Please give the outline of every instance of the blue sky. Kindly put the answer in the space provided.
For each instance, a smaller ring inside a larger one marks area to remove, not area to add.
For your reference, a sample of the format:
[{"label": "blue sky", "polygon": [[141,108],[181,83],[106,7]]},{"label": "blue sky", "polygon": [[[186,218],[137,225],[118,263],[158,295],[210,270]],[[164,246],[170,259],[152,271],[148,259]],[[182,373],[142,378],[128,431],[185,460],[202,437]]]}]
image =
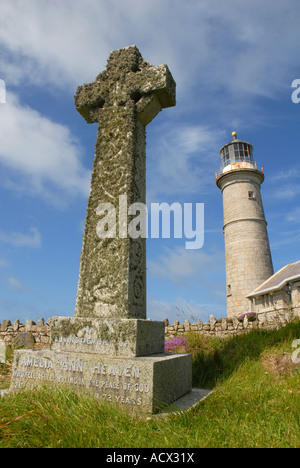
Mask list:
[{"label": "blue sky", "polygon": [[255,160],[264,167],[265,177],[262,192],[275,270],[300,259],[300,159],[299,139],[300,105],[292,102],[292,82],[300,77],[299,49],[300,37],[300,2],[296,0],[251,0],[247,2],[237,0],[35,0],[0,0],[0,78],[6,83],[6,103],[0,104],[0,319],[21,320],[74,314],[82,237],[97,130],[96,125],[88,125],[75,110],[73,97],[78,85],[90,82],[102,71],[112,50],[136,44],[145,59],[155,65],[167,63],[177,84],[177,107],[163,110],[147,127],[147,202],[205,203],[205,245],[200,250],[185,250],[185,239],[147,239],[147,317],[159,320],[165,317],[183,320],[193,317],[205,320],[211,313],[218,318],[226,314],[222,196],[215,184],[215,173],[220,167],[219,149],[232,139],[231,133],[234,129],[240,138],[253,143]]}]

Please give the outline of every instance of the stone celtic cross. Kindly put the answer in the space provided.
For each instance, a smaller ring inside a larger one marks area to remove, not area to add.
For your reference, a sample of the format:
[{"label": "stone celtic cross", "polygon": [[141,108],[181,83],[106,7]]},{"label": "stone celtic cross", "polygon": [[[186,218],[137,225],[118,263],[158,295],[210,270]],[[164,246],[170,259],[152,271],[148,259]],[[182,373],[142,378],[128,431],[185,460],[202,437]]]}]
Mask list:
[{"label": "stone celtic cross", "polygon": [[[98,399],[125,407],[132,413],[139,412],[150,414],[156,413],[190,392],[192,388],[192,354],[164,353],[165,337],[165,326],[163,322],[146,320],[146,239],[141,235],[129,235],[125,228],[136,222],[136,218],[131,220],[133,203],[145,204],[145,127],[162,108],[175,105],[175,83],[166,65],[154,66],[144,61],[135,45],[111,53],[106,70],[101,73],[93,83],[79,87],[75,97],[76,108],[89,123],[98,122],[98,132],[82,250],[75,316],[69,317],[52,317],[50,332],[50,350],[15,350],[10,393],[18,392],[24,389],[34,389],[42,384],[52,387],[64,385],[80,393],[89,393]],[[112,205],[118,233],[112,228],[107,213]],[[129,210],[120,209],[124,199]],[[99,233],[99,224],[108,227]],[[139,215],[140,224],[144,217]]]},{"label": "stone celtic cross", "polygon": [[[111,52],[105,71],[99,74],[94,82],[78,87],[75,97],[75,107],[88,123],[98,123],[98,130],[94,161],[81,256],[79,280],[75,312],[76,317],[125,318],[146,319],[146,240],[142,238],[132,239],[125,232],[120,232],[114,237],[99,238],[95,229],[100,218],[96,211],[99,204],[110,203],[116,208],[117,226],[123,222],[120,218],[119,196],[126,196],[128,206],[136,202],[146,203],[145,162],[145,127],[158,113],[161,109],[175,105],[175,83],[166,65],[154,66],[144,60],[135,45]],[[129,216],[124,224],[128,225]]]}]

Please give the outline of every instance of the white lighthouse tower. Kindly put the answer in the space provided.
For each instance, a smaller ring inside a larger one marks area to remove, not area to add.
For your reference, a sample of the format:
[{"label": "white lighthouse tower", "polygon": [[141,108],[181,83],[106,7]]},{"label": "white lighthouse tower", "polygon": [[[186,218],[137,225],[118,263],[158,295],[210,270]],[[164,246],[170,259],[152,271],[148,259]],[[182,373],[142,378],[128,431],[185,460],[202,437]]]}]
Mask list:
[{"label": "white lighthouse tower", "polygon": [[267,228],[261,195],[260,186],[264,180],[263,168],[258,168],[253,158],[253,148],[251,144],[237,139],[237,134],[232,132],[233,140],[221,148],[221,170],[216,180],[217,186],[221,189],[223,196],[224,228],[227,295],[227,317],[238,316],[249,311],[249,300],[245,297],[258,286],[273,275],[273,268]]}]

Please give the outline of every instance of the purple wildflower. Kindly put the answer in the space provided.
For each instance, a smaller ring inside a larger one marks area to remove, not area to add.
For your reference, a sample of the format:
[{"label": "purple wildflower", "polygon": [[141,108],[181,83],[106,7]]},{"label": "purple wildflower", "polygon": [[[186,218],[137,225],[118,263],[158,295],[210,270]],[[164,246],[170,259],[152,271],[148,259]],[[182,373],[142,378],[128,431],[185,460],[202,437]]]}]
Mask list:
[{"label": "purple wildflower", "polygon": [[249,313],[245,313],[239,316],[238,319],[240,319],[240,320],[244,318],[245,316],[249,319],[254,319],[256,317],[256,313],[254,312],[247,312]]},{"label": "purple wildflower", "polygon": [[188,350],[186,338],[184,337],[175,337],[165,342],[165,351],[176,351],[177,348],[183,348],[184,350]]}]

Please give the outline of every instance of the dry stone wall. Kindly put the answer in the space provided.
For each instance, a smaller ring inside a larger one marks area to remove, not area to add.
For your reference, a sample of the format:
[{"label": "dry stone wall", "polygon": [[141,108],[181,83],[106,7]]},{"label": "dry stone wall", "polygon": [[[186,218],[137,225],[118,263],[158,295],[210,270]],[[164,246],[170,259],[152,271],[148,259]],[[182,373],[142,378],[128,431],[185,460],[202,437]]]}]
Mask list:
[{"label": "dry stone wall", "polygon": [[290,322],[295,319],[295,314],[291,311],[286,311],[282,313],[275,312],[272,314],[245,314],[241,318],[234,317],[217,319],[211,315],[208,322],[205,323],[200,320],[196,322],[192,323],[187,319],[183,324],[176,320],[172,325],[167,318],[163,320],[165,323],[165,331],[166,339],[170,338],[176,335],[184,335],[190,332],[194,332],[204,335],[215,336],[221,338],[225,338],[234,335],[242,334],[254,329],[278,329],[284,327]]},{"label": "dry stone wall", "polygon": [[[163,321],[165,324],[165,335],[166,339],[176,335],[184,335],[192,331],[203,335],[216,336],[220,338],[225,338],[233,335],[242,334],[254,329],[278,329],[295,319],[295,314],[292,311],[276,312],[272,314],[245,314],[244,317],[238,318],[237,317],[216,319],[213,315],[210,316],[209,322],[203,322],[199,319],[196,323],[186,320],[182,323],[175,321],[171,324],[166,317]],[[48,348],[50,345],[50,328],[51,318],[46,321],[42,318],[36,323],[28,318],[24,324],[17,320],[13,323],[9,320],[3,320],[0,324],[0,340],[4,341],[7,345],[13,345],[20,337],[25,340],[29,338],[24,336],[25,333],[31,335],[33,342],[33,348]]]},{"label": "dry stone wall", "polygon": [[[4,341],[8,345],[14,345],[18,340],[18,347],[22,347],[22,339],[24,343],[24,347],[43,348],[49,347],[50,339],[50,319],[46,321],[42,318],[36,323],[28,318],[24,324],[17,320],[13,323],[9,320],[3,320],[0,324],[0,340]],[[32,346],[30,346],[30,336],[32,340]]]}]

